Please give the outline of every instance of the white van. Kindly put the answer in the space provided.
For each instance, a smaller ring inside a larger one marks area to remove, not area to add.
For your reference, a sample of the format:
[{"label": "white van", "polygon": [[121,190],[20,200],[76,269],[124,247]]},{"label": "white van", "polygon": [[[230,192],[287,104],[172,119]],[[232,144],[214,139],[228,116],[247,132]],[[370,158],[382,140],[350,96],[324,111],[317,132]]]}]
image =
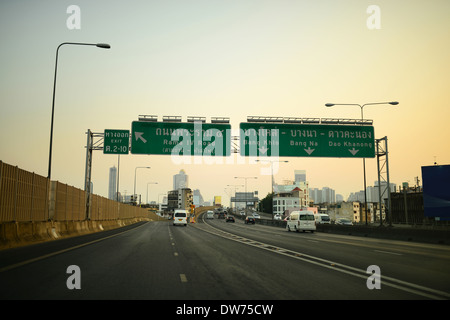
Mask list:
[{"label": "white van", "polygon": [[182,225],[187,226],[187,221],[188,215],[187,210],[177,209],[174,211],[173,220],[173,225]]},{"label": "white van", "polygon": [[330,219],[329,215],[325,214],[320,214],[320,213],[315,215],[317,225],[318,224],[330,224]]},{"label": "white van", "polygon": [[295,232],[304,231],[302,232],[309,231],[314,232],[316,229],[315,216],[313,212],[311,211],[293,211],[288,218],[286,227],[287,231],[297,231]]},{"label": "white van", "polygon": [[206,216],[207,219],[214,219],[214,212],[212,211],[207,211]]}]

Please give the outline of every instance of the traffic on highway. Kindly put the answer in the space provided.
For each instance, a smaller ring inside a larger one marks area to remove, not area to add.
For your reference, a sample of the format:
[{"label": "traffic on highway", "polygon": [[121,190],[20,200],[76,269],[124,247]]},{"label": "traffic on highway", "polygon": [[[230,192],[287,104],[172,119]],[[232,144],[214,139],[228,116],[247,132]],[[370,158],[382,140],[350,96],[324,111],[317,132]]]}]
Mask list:
[{"label": "traffic on highway", "polygon": [[312,232],[290,232],[285,228],[249,223],[254,217],[235,215],[223,212],[209,213],[205,212],[194,222],[177,225],[171,220],[141,223],[123,229],[33,245],[0,252],[0,271],[1,299],[132,299],[181,301],[185,299],[194,300],[274,300],[341,300],[376,299],[397,300],[450,299],[450,275],[448,271],[450,260],[450,248],[446,246]]}]

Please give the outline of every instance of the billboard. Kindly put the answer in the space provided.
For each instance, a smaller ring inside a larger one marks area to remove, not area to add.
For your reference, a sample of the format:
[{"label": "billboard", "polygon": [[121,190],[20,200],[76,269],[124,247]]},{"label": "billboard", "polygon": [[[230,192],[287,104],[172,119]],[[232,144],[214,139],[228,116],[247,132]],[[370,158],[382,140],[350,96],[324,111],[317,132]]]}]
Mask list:
[{"label": "billboard", "polygon": [[450,190],[449,186],[450,182],[450,165],[437,165],[433,166],[423,166],[422,169],[423,193],[424,209],[425,216],[432,217],[438,217],[442,220],[450,220]]}]

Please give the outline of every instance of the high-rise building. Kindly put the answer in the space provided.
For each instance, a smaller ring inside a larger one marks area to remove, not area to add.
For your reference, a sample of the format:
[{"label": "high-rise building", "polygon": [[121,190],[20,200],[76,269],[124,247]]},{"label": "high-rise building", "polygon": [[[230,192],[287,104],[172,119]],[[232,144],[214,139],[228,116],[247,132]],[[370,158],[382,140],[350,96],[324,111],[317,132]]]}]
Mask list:
[{"label": "high-rise building", "polygon": [[295,177],[295,183],[297,184],[301,182],[306,182],[306,171],[304,170],[296,170],[294,171]]},{"label": "high-rise building", "polygon": [[184,170],[180,170],[180,172],[179,173],[174,175],[173,178],[173,190],[176,190],[184,188],[188,188],[188,177],[185,172]]},{"label": "high-rise building", "polygon": [[[374,181],[374,186],[367,186],[366,191],[362,190],[350,194],[347,201],[358,201],[363,202],[367,201],[368,203],[372,202],[374,203],[378,203],[380,194],[379,195],[380,189],[379,191],[378,181]],[[388,190],[386,181],[381,181],[381,188],[382,202],[383,204],[386,197],[387,199]],[[390,185],[390,192],[395,192],[396,188],[396,184],[392,183]]]},{"label": "high-rise building", "polygon": [[193,189],[193,204],[197,207],[203,205],[204,201],[203,197],[199,189],[195,189],[194,191]]},{"label": "high-rise building", "polygon": [[322,202],[327,203],[334,203],[336,202],[335,197],[335,190],[331,188],[327,187],[323,187],[322,190]]},{"label": "high-rise building", "polygon": [[322,190],[317,188],[311,188],[310,191],[310,197],[316,205],[317,204],[324,202],[323,200],[322,202]]},{"label": "high-rise building", "polygon": [[117,169],[114,165],[114,167],[111,167],[109,171],[109,182],[108,195],[108,199],[115,200],[116,200],[117,186]]},{"label": "high-rise building", "polygon": [[309,189],[311,199],[312,199],[315,204],[326,203],[336,203],[336,194],[334,189],[327,187],[323,187],[322,189],[314,188]]}]

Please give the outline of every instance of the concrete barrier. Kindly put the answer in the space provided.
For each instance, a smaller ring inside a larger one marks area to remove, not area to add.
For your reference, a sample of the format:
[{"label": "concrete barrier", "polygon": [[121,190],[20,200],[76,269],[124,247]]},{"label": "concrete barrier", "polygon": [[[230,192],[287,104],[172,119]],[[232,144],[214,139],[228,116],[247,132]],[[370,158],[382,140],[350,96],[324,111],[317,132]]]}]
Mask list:
[{"label": "concrete barrier", "polygon": [[18,227],[16,222],[11,222],[9,223],[4,223],[0,224],[0,247],[8,247],[9,242],[10,243],[15,243],[19,242],[19,238],[17,233],[17,229]]},{"label": "concrete barrier", "polygon": [[317,226],[317,231],[320,232],[351,235],[374,238],[379,238],[395,240],[418,242],[442,244],[450,245],[450,230],[446,229],[440,229],[400,226],[376,226],[355,225],[351,226],[329,225],[322,224]]},{"label": "concrete barrier", "polygon": [[0,250],[47,241],[76,236],[119,228],[143,221],[156,221],[161,220],[156,218],[152,219],[148,218],[130,218],[128,219],[123,219],[99,221],[58,221],[36,222],[10,222],[0,223]]},{"label": "concrete barrier", "polygon": [[6,223],[0,223],[0,249],[2,249],[24,245],[36,242],[45,241],[57,238],[52,232],[53,227],[51,222],[10,222]]},{"label": "concrete barrier", "polygon": [[[362,225],[345,226],[332,224],[317,224],[317,232],[321,232],[335,234],[352,235],[365,237],[417,242],[441,244],[450,245],[450,229],[425,228],[402,226],[395,226],[391,227],[387,226],[371,225],[366,226]],[[278,220],[255,219],[256,223],[271,226],[285,228],[287,222]]]}]

